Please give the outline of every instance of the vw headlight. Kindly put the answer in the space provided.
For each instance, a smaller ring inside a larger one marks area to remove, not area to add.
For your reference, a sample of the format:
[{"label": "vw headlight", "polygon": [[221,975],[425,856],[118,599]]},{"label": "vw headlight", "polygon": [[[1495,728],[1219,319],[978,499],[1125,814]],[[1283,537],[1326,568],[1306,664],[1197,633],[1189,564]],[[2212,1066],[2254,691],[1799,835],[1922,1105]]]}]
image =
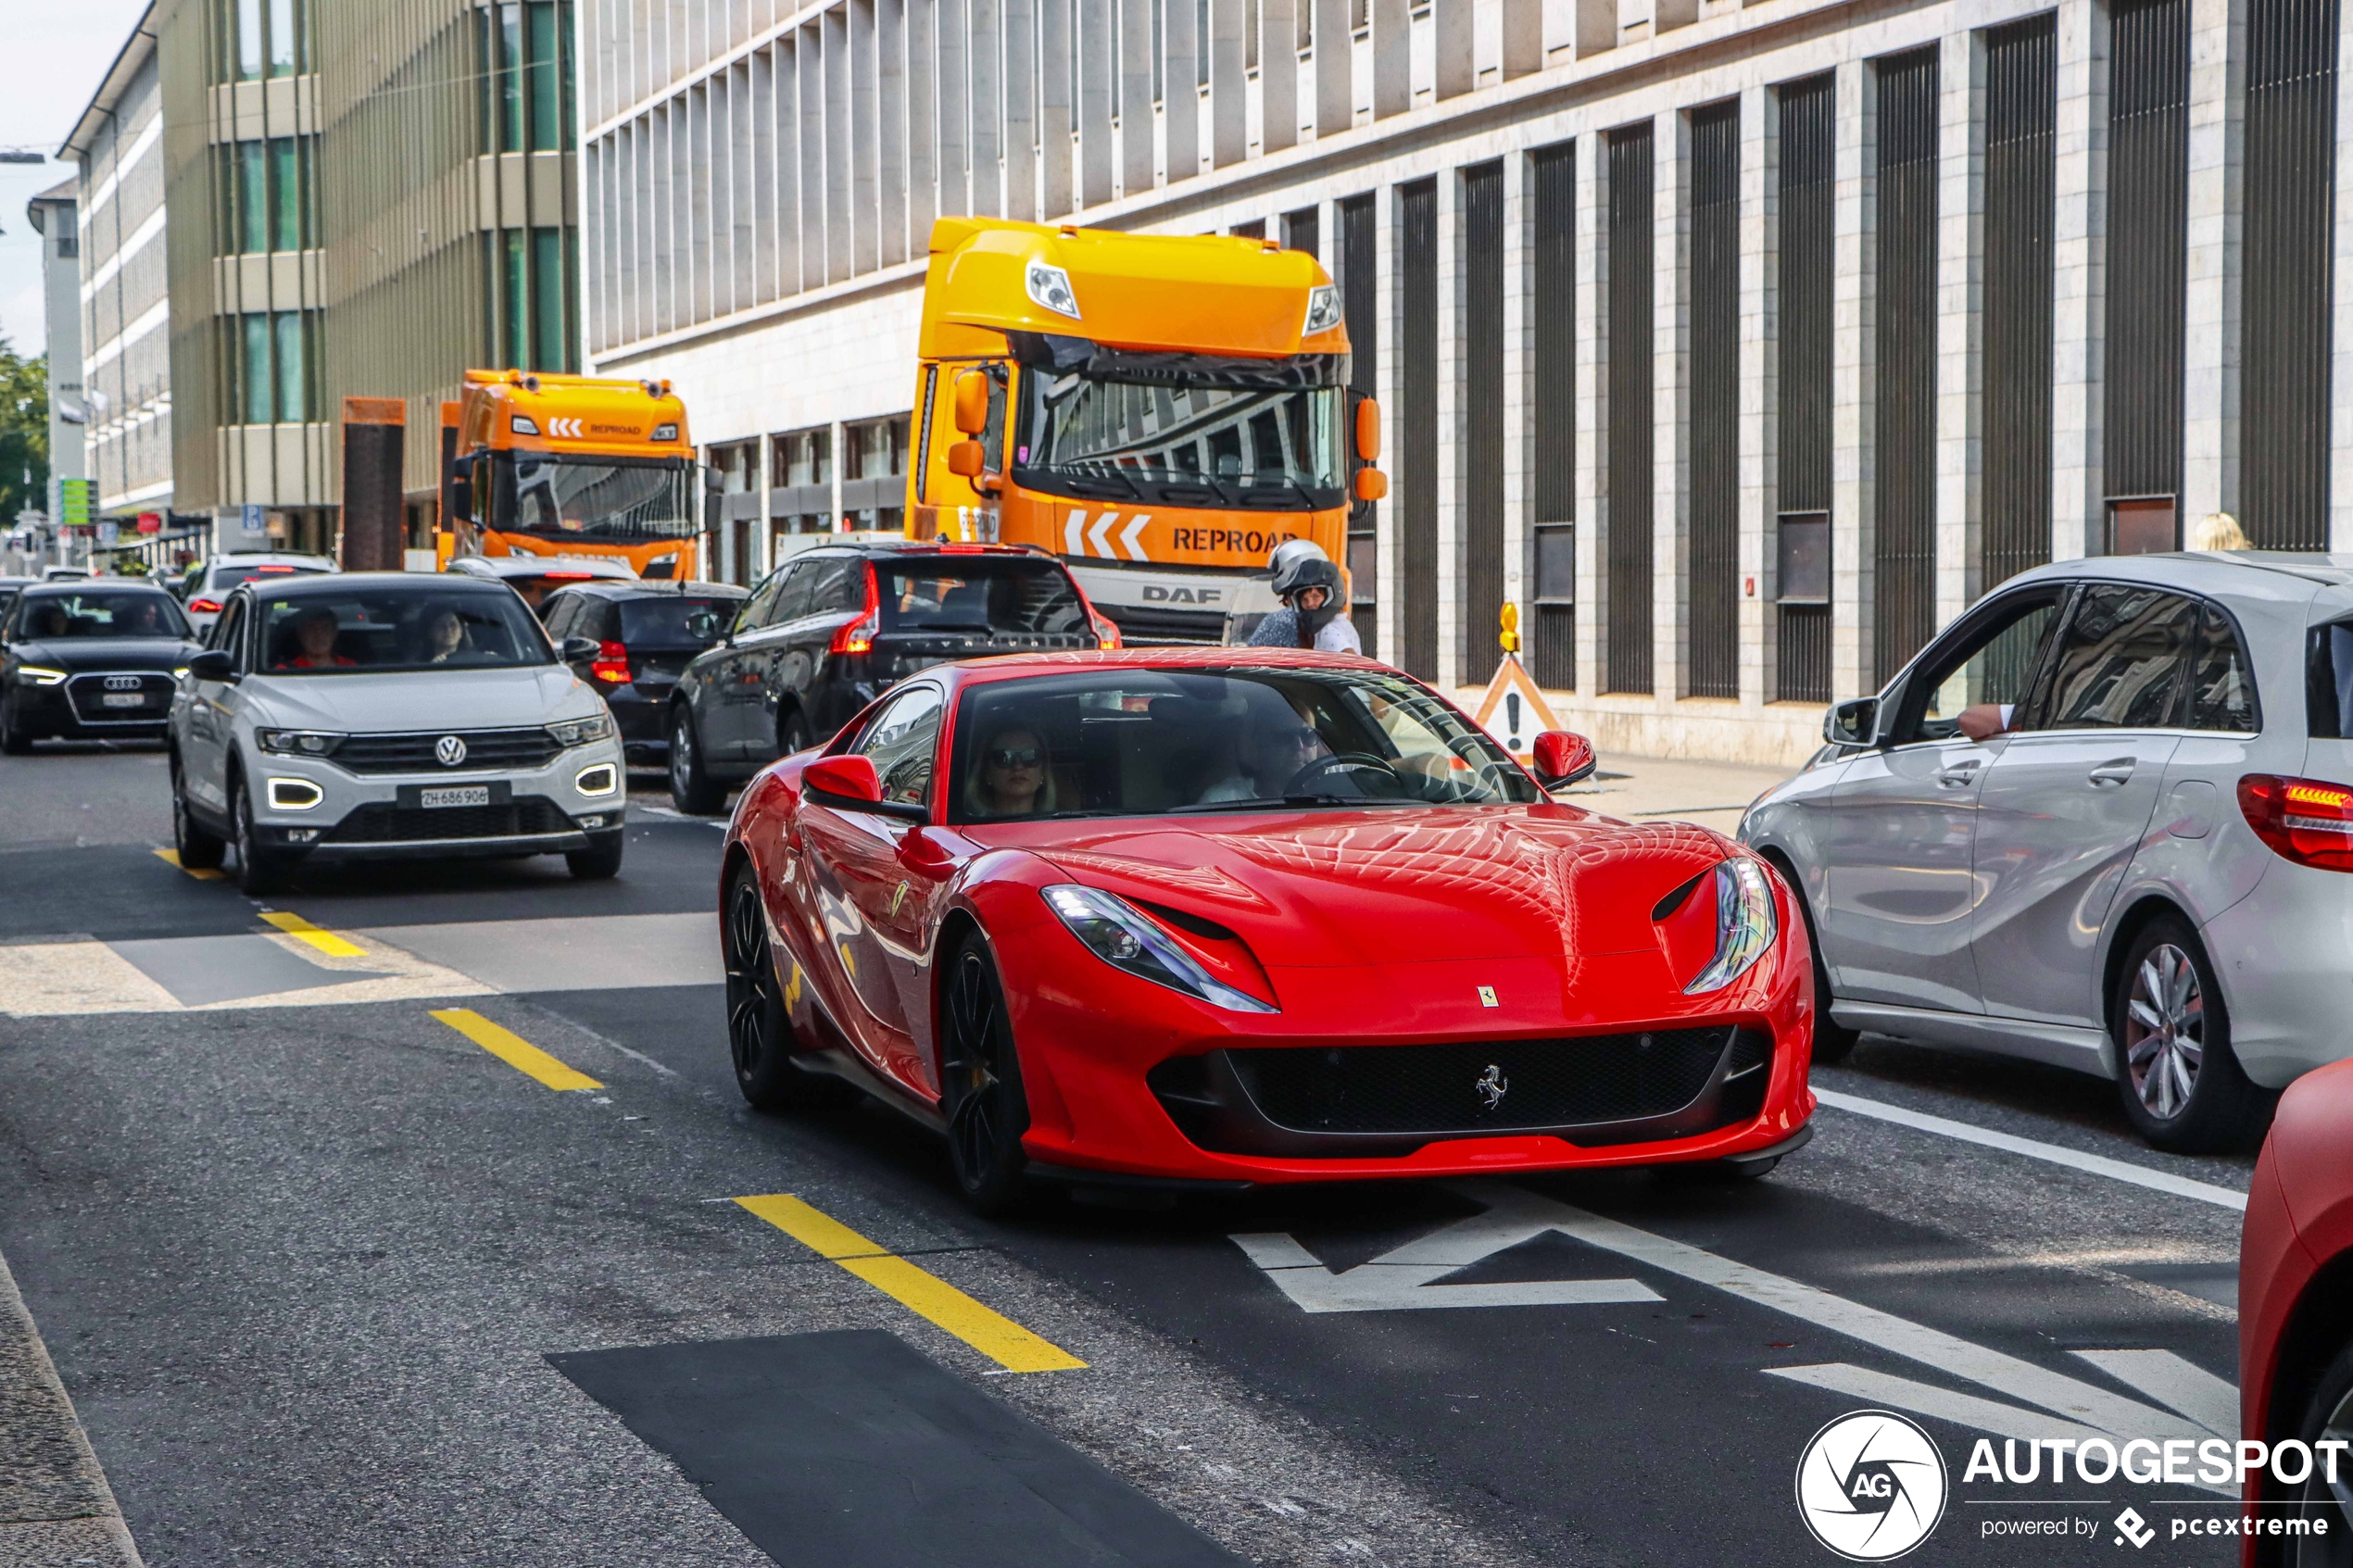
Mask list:
[{"label": "vw headlight", "polygon": [[1778,931],[1776,909],[1769,883],[1761,862],[1745,857],[1735,857],[1718,865],[1714,878],[1718,915],[1718,947],[1712,961],[1685,988],[1687,994],[1698,995],[1724,988],[1749,970],[1773,942]]},{"label": "vw headlight", "polygon": [[1123,899],[1102,890],[1077,884],[1057,884],[1042,890],[1047,903],[1082,943],[1111,966],[1228,1010],[1259,1014],[1277,1012],[1278,1008],[1220,983],[1148,917]]},{"label": "vw headlight", "polygon": [[68,677],[68,672],[61,670],[30,664],[19,665],[18,673],[19,678],[38,686],[55,686],[64,682]]},{"label": "vw headlight", "polygon": [[334,734],[279,729],[260,729],[256,732],[256,743],[264,753],[321,757],[332,754],[344,737]]},{"label": "vw headlight", "polygon": [[612,721],[609,713],[599,713],[586,718],[551,722],[546,726],[548,734],[562,746],[568,748],[605,738],[612,734]]},{"label": "vw headlight", "polygon": [[1332,329],[1340,324],[1341,318],[1340,299],[1336,286],[1315,286],[1310,293],[1302,335],[1312,335]]},{"label": "vw headlight", "polygon": [[1068,274],[1062,267],[1038,259],[1032,259],[1027,264],[1026,271],[1026,287],[1029,298],[1040,307],[1074,320],[1081,319],[1074,290]]}]

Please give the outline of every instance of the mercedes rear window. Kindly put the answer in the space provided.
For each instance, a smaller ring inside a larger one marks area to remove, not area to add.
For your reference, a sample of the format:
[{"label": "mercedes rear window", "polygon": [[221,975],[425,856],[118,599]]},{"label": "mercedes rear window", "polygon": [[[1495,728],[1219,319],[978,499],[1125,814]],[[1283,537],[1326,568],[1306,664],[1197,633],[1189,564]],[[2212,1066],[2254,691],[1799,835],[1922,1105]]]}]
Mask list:
[{"label": "mercedes rear window", "polygon": [[945,556],[875,561],[883,632],[1030,633],[1086,633],[1089,628],[1084,608],[1070,576],[1054,561],[1022,557],[968,558]]}]

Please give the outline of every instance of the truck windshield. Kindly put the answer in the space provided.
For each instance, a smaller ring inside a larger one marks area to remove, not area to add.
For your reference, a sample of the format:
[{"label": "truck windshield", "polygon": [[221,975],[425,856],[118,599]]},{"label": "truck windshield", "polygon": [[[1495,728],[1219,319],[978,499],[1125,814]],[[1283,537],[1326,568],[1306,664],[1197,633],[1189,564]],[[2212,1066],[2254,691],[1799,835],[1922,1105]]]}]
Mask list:
[{"label": "truck windshield", "polygon": [[633,545],[691,536],[696,531],[692,490],[693,470],[684,459],[583,458],[532,452],[497,454],[492,528],[557,542]]},{"label": "truck windshield", "polygon": [[1058,375],[1040,368],[1023,377],[1029,391],[1013,453],[1016,483],[1051,494],[1176,507],[1329,509],[1344,503],[1340,443],[1341,387],[1264,389],[1108,379],[1076,370]]}]

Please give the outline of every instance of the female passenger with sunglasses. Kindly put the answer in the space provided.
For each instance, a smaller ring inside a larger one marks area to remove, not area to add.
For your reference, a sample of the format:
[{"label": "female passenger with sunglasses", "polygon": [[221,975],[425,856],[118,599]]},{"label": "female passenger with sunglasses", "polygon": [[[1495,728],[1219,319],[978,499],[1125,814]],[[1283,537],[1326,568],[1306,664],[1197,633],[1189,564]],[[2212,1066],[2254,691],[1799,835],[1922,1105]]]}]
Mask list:
[{"label": "female passenger with sunglasses", "polygon": [[1054,788],[1050,771],[1051,759],[1043,740],[1028,728],[1008,727],[988,737],[966,789],[966,807],[975,817],[1012,817],[1051,812],[1054,808]]}]

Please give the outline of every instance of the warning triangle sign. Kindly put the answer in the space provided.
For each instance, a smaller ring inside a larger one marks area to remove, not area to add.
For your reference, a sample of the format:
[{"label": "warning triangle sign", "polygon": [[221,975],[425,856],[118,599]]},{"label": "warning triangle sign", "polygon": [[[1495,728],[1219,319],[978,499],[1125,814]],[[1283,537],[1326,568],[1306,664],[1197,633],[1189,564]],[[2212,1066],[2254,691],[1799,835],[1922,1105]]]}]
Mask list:
[{"label": "warning triangle sign", "polygon": [[1562,727],[1551,711],[1541,693],[1515,654],[1506,653],[1482,695],[1473,719],[1505,749],[1523,763],[1531,763],[1534,736],[1540,733]]}]

